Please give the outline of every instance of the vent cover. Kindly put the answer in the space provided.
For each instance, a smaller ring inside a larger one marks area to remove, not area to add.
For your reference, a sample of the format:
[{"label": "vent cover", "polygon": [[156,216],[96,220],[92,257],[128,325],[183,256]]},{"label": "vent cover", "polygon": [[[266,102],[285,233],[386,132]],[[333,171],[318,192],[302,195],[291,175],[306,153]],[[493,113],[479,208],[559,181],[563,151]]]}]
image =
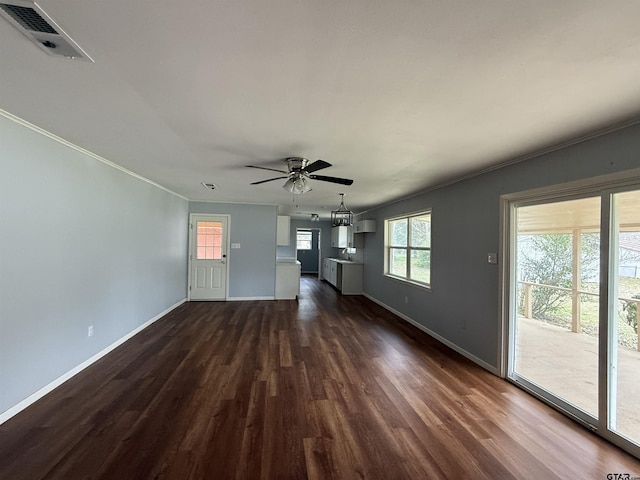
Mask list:
[{"label": "vent cover", "polygon": [[16,5],[2,4],[0,7],[15,20],[25,29],[37,32],[58,34],[34,9]]},{"label": "vent cover", "polygon": [[0,3],[0,14],[23,34],[49,55],[85,60],[93,62],[92,58],[78,46],[36,3],[22,0],[13,0],[9,3],[5,2]]},{"label": "vent cover", "polygon": [[215,184],[211,183],[201,182],[201,183],[204,187],[208,189],[215,190],[217,188]]}]

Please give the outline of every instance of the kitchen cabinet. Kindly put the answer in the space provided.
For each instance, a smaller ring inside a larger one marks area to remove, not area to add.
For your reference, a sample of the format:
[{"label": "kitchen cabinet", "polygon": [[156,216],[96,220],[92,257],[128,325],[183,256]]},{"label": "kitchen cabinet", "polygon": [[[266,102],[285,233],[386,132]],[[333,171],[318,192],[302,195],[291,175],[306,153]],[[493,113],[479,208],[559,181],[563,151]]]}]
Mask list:
[{"label": "kitchen cabinet", "polygon": [[280,259],[277,259],[276,266],[275,297],[277,299],[295,299],[299,296],[300,288],[299,290],[301,269],[301,263],[294,258],[284,258]]},{"label": "kitchen cabinet", "polygon": [[277,218],[277,242],[276,242],[278,246],[286,246],[290,245],[290,216],[278,215]]},{"label": "kitchen cabinet", "polygon": [[340,279],[338,275],[338,265],[336,259],[329,258],[325,258],[323,261],[322,277],[327,281],[338,288],[340,283],[339,281]]},{"label": "kitchen cabinet", "polygon": [[331,233],[331,246],[338,248],[352,248],[354,244],[353,239],[353,230],[351,226],[333,226]]},{"label": "kitchen cabinet", "polygon": [[344,295],[362,294],[363,274],[363,264],[345,260],[330,258],[324,258],[322,273],[324,279],[339,290]]},{"label": "kitchen cabinet", "polygon": [[329,281],[330,273],[331,262],[329,258],[324,258],[322,264],[322,279]]},{"label": "kitchen cabinet", "polygon": [[375,232],[376,230],[376,221],[374,220],[361,220],[356,223],[355,228],[355,233],[368,233]]}]

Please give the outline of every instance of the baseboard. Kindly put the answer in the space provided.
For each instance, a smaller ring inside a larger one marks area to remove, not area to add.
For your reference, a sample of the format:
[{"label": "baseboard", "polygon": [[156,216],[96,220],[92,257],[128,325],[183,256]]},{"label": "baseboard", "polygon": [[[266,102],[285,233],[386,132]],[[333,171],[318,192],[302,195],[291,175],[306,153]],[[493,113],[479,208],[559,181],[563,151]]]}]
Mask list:
[{"label": "baseboard", "polygon": [[17,404],[0,414],[0,424],[5,422],[59,386],[128,340],[167,314],[187,301],[185,298],[152,318],[91,357],[37,391]]},{"label": "baseboard", "polygon": [[500,376],[498,368],[488,363],[463,349],[457,345],[429,329],[413,319],[389,306],[375,298],[365,293],[363,294],[365,297],[389,311],[442,343],[458,353],[462,355],[496,376]]},{"label": "baseboard", "polygon": [[232,297],[226,298],[226,301],[252,301],[271,300],[275,300],[275,296],[261,296],[257,297]]}]

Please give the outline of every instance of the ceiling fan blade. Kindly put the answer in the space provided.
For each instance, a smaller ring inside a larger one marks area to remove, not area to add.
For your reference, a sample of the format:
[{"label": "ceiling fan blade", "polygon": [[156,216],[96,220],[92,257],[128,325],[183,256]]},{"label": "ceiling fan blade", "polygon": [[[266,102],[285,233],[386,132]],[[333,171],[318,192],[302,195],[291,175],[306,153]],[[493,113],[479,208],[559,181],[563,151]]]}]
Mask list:
[{"label": "ceiling fan blade", "polygon": [[266,170],[273,171],[281,173],[288,174],[289,172],[281,170],[265,167],[249,165],[246,165],[246,167],[251,168],[261,169]]},{"label": "ceiling fan blade", "polygon": [[256,185],[268,182],[283,179],[287,179],[288,177],[286,176],[282,176],[284,177],[277,177],[265,180],[254,182],[250,183],[250,185]]},{"label": "ceiling fan blade", "polygon": [[352,185],[354,180],[350,179],[349,179],[334,177],[318,175],[309,175],[309,178],[316,180],[324,181],[329,182],[336,183],[344,185]]},{"label": "ceiling fan blade", "polygon": [[310,173],[332,166],[333,165],[323,160],[316,160],[316,161],[310,164],[305,168],[304,169],[305,172]]}]

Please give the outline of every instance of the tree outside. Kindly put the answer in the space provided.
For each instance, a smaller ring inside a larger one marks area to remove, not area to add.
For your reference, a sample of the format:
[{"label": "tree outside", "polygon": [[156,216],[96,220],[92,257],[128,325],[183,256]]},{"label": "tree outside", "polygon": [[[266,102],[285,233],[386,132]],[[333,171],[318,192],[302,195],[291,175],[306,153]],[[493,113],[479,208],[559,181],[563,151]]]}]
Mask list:
[{"label": "tree outside", "polygon": [[[563,234],[535,234],[518,235],[518,277],[520,281],[569,289],[572,289],[572,264],[573,238],[570,233]],[[582,233],[580,258],[581,274],[579,289],[595,295],[581,295],[581,326],[584,333],[597,335],[598,325],[599,261],[599,233]],[[571,318],[571,292],[538,286],[534,286],[531,291],[531,308],[533,317],[557,325],[570,326]],[[638,312],[635,302],[619,301],[618,336],[622,345],[633,347],[637,344],[636,328]],[[619,276],[619,296],[626,298],[640,298],[640,278],[632,278]],[[640,262],[640,252],[626,249],[620,249],[619,265],[627,265]],[[620,240],[640,240],[640,232],[620,232]],[[524,291],[521,287],[518,298],[518,310],[523,313]]]}]

